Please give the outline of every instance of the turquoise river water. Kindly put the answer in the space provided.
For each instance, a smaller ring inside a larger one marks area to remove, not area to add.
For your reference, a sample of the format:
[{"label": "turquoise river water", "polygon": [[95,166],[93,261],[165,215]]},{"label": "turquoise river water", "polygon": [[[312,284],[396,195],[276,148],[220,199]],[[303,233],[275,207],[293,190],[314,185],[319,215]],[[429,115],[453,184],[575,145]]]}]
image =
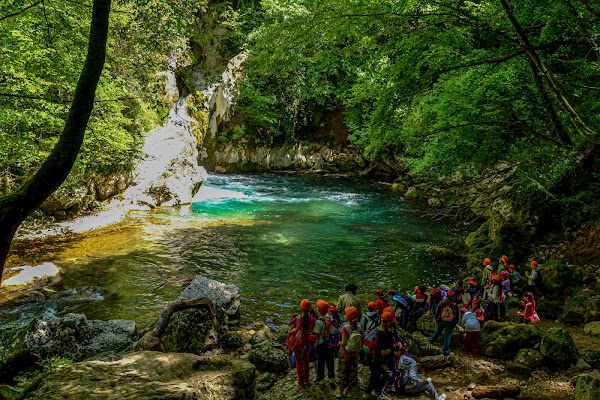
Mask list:
[{"label": "turquoise river water", "polygon": [[435,259],[424,254],[427,247],[457,244],[464,241],[468,231],[459,221],[434,219],[425,203],[403,199],[389,185],[335,175],[313,175],[289,173],[211,175],[194,198],[194,204],[131,215],[125,222],[100,232],[57,243],[45,255],[61,269],[61,280],[49,288],[37,291],[19,304],[0,305],[0,316],[9,319],[46,307],[54,307],[60,312],[85,312],[90,319],[133,319],[143,326],[153,321],[166,303],[175,299],[193,276],[199,274],[241,287],[243,318],[255,320],[286,319],[289,314],[296,312],[302,299],[336,301],[346,283],[356,282],[364,299],[372,297],[376,288],[405,290],[419,284],[437,285],[448,284],[463,266],[460,262]]}]

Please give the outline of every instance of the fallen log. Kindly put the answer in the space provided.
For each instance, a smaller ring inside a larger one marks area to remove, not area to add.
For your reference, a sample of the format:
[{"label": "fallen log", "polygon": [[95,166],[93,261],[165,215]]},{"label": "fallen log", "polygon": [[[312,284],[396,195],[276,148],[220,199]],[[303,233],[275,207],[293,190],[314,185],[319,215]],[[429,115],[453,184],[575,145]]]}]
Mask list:
[{"label": "fallen log", "polygon": [[134,352],[141,351],[155,351],[166,352],[160,338],[166,329],[173,314],[176,312],[192,308],[205,308],[213,320],[216,316],[216,312],[210,299],[202,297],[204,298],[180,299],[169,303],[163,310],[159,316],[152,329],[144,335],[141,339],[134,343],[133,348]]},{"label": "fallen log", "polygon": [[476,399],[488,398],[492,399],[496,399],[513,398],[519,395],[521,391],[520,387],[516,385],[508,385],[504,386],[483,386],[477,387],[471,392],[471,396]]}]

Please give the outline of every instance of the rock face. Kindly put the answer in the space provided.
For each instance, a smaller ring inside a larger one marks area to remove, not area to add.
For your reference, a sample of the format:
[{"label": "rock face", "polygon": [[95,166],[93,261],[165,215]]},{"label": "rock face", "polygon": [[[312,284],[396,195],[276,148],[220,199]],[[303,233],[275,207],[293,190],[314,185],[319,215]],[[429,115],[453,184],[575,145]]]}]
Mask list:
[{"label": "rock face", "polygon": [[480,338],[479,349],[482,354],[490,357],[504,359],[511,359],[516,356],[520,349],[525,348],[532,348],[542,340],[542,333],[538,328],[533,325],[517,324],[507,322],[501,323],[491,321],[487,321],[480,334]]},{"label": "rock face", "polygon": [[31,398],[49,400],[77,400],[89,398],[126,399],[210,400],[253,399],[255,388],[255,368],[249,362],[228,356],[201,357],[189,354],[150,352],[138,352],[127,355],[123,359],[111,362],[91,361],[64,366],[45,378]]},{"label": "rock face", "polygon": [[227,285],[202,276],[197,276],[191,284],[185,289],[180,297],[185,299],[190,298],[205,297],[211,300],[217,315],[215,321],[211,320],[207,313],[203,310],[191,309],[175,313],[161,339],[166,351],[171,352],[187,352],[195,354],[200,354],[217,344],[224,326],[227,322],[237,318],[241,302],[239,288],[234,285]]},{"label": "rock face", "polygon": [[257,367],[256,368],[262,371],[281,372],[288,370],[288,364],[286,355],[281,347],[272,345],[273,343],[266,341],[253,346],[248,360]]},{"label": "rock face", "polygon": [[575,393],[573,400],[596,400],[600,398],[600,374],[597,370],[595,372],[578,376],[574,379]]},{"label": "rock face", "polygon": [[550,330],[542,337],[540,349],[541,354],[559,364],[563,366],[569,365],[577,361],[579,356],[579,352],[570,334],[564,328],[550,328]]},{"label": "rock face", "polygon": [[68,314],[61,318],[55,315],[53,309],[48,309],[43,315],[30,321],[26,328],[21,331],[7,347],[7,352],[0,366],[1,375],[10,376],[17,371],[34,367],[39,358],[40,354],[47,357],[60,356],[74,358],[80,360],[102,354],[109,357],[114,357],[130,348],[137,335],[135,321],[119,320],[104,321],[88,320],[84,314]]}]

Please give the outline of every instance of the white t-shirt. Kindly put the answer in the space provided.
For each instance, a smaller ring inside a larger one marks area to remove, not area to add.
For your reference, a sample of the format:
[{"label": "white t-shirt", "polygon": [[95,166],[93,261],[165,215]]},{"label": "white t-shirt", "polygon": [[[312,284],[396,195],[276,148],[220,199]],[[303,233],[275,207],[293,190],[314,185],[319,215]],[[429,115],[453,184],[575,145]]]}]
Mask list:
[{"label": "white t-shirt", "polygon": [[537,270],[533,269],[529,274],[528,283],[529,286],[535,286],[537,275],[538,277],[538,273]]}]

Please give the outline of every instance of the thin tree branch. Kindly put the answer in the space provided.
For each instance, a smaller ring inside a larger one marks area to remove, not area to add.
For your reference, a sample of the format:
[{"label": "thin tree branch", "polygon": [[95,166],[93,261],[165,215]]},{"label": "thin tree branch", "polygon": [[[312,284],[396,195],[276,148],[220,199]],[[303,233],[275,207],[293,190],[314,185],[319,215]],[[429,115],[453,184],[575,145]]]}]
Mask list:
[{"label": "thin tree branch", "polygon": [[19,11],[12,14],[7,15],[2,17],[0,17],[0,21],[2,21],[5,19],[13,17],[18,15],[40,4],[44,2],[46,0],[40,0],[30,5]]}]

